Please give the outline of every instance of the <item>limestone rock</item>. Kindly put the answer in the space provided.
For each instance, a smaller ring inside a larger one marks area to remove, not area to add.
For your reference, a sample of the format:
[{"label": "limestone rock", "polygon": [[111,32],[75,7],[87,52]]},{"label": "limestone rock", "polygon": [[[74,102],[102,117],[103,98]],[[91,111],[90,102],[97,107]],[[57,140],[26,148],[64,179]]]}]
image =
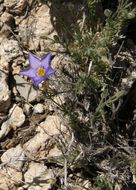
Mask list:
[{"label": "limestone rock", "polygon": [[14,126],[19,127],[23,125],[21,124],[23,124],[25,120],[25,116],[23,112],[22,108],[21,108],[17,105],[15,104],[11,110],[10,108],[10,113],[9,111],[10,117],[9,116],[10,123]]},{"label": "limestone rock", "polygon": [[39,113],[39,114],[44,112],[44,108],[43,104],[39,103],[35,105],[34,108],[34,113]]},{"label": "limestone rock", "polygon": [[[18,65],[17,64],[24,61],[23,53],[21,52],[18,42],[16,40],[4,38],[2,36],[2,39],[0,34],[0,69],[4,72],[2,73],[7,73],[8,75],[9,69],[10,65],[11,67],[11,61],[16,67],[16,69]],[[13,70],[14,72],[14,67]],[[8,81],[11,82],[13,81]]]},{"label": "limestone rock", "polygon": [[65,104],[64,103],[65,101],[64,96],[65,95],[58,95],[54,97],[54,101],[59,105]]},{"label": "limestone rock", "polygon": [[[0,63],[0,68],[5,71],[9,71],[9,67],[11,66],[11,62],[13,63],[12,68],[13,68],[13,69],[13,73],[16,73],[14,72],[14,68],[15,67],[16,68],[17,68],[18,64],[24,62],[24,59],[22,51],[20,49],[18,42],[16,40],[4,38],[0,36],[0,57],[1,57],[0,61],[1,65]],[[13,82],[11,81],[10,81],[8,82]],[[13,65],[14,65],[14,67],[13,67]],[[15,69],[16,71],[17,69]]]},{"label": "limestone rock", "polygon": [[24,161],[25,156],[23,152],[23,150],[20,145],[16,146],[15,148],[11,148],[9,149],[4,153],[3,154],[1,157],[1,160],[4,165],[7,165],[18,170],[21,170],[23,163],[23,159]]},{"label": "limestone rock", "polygon": [[34,33],[36,36],[40,36],[43,37],[50,34],[51,32],[52,34],[53,28],[53,27],[51,23],[50,17],[49,8],[47,5],[45,6],[46,5],[42,6],[38,9],[36,16],[37,18],[36,27]]},{"label": "limestone rock", "polygon": [[[13,33],[11,32],[13,27],[15,26],[15,22],[14,17],[10,14],[6,12],[5,12],[1,15],[0,20],[0,37],[2,41],[5,37],[8,37]],[[1,5],[0,4],[0,9],[1,9]],[[1,13],[1,10],[0,11]]]},{"label": "limestone rock", "polygon": [[34,177],[35,178],[39,178],[46,172],[47,168],[44,164],[38,163],[34,163],[32,161],[29,165],[29,169],[27,171],[24,175],[25,181],[26,182],[30,183],[33,182]]},{"label": "limestone rock", "polygon": [[0,189],[3,190],[8,190],[10,186],[10,189],[15,190],[16,190],[16,185],[20,184],[22,181],[22,173],[12,168],[8,167],[4,168],[1,168],[0,171]]},{"label": "limestone rock", "polygon": [[45,4],[43,4],[38,10],[34,9],[33,8],[31,16],[29,17],[29,21],[28,19],[24,19],[19,25],[19,35],[22,39],[23,43],[28,44],[29,46],[29,50],[34,50],[39,48],[40,45],[41,50],[45,51],[44,50],[45,46],[46,48],[51,47],[51,45],[52,41],[48,39],[53,37],[52,36],[52,35],[54,32],[53,26],[52,26],[50,18],[49,7]]},{"label": "limestone rock", "polygon": [[25,102],[24,107],[23,109],[25,114],[28,115],[30,114],[31,110],[31,105],[27,103],[26,104]]},{"label": "limestone rock", "polygon": [[[54,115],[55,116],[47,116],[46,120],[39,125],[41,126],[38,126],[37,131],[38,133],[31,139],[27,142],[25,144],[23,147],[25,151],[26,154],[27,152],[30,156],[34,156],[42,157],[42,149],[44,152],[44,156],[47,152],[47,155],[51,149],[54,148],[54,142],[51,141],[51,136],[53,140],[53,138],[58,136],[58,134],[60,139],[63,132],[63,136],[65,132],[66,135],[66,127],[63,125],[62,124],[60,118],[58,116]],[[40,150],[40,154],[39,152]],[[58,155],[58,152],[57,153]]]},{"label": "limestone rock", "polygon": [[14,17],[10,14],[6,12],[5,12],[1,15],[0,20],[0,21],[8,25],[13,27],[14,21]]},{"label": "limestone rock", "polygon": [[9,109],[11,101],[10,93],[9,88],[7,84],[7,75],[4,71],[0,70],[0,112],[7,112],[8,108]]},{"label": "limestone rock", "polygon": [[41,132],[42,133],[37,133],[34,137],[24,144],[23,148],[25,152],[25,153],[31,160],[31,156],[32,158],[36,156],[41,157],[42,157],[41,152],[41,150],[44,150],[45,142],[47,141],[48,137],[45,133]]},{"label": "limestone rock", "polygon": [[[47,180],[47,183],[43,183],[41,186],[41,183],[39,187],[39,185],[35,185],[35,184],[28,188],[28,190],[50,190],[52,186]],[[53,181],[54,181],[54,180],[53,179]],[[24,189],[23,188],[23,190],[24,190]]]},{"label": "limestone rock", "polygon": [[62,151],[58,149],[59,148],[55,145],[49,152],[47,157],[55,157],[53,158],[57,157],[62,156]]},{"label": "limestone rock", "polygon": [[20,50],[20,48],[18,42],[18,41],[12,39],[8,40],[10,39],[5,39],[1,42],[0,47],[0,55],[5,58],[5,60],[9,63],[11,61],[15,60],[17,57],[22,56],[23,56],[23,54]]},{"label": "limestone rock", "polygon": [[37,92],[30,83],[28,83],[25,79],[18,75],[15,75],[14,77],[16,84],[16,88],[15,86],[16,91],[16,93],[14,89],[14,93],[17,94],[18,91],[20,95],[22,97],[29,102],[31,102],[35,100],[36,100],[38,94]]},{"label": "limestone rock", "polygon": [[44,131],[44,129],[46,130],[46,134],[49,136],[57,135],[61,134],[59,133],[62,132],[66,131],[66,127],[62,124],[60,117],[59,117],[55,115],[51,116],[48,116],[45,121],[41,123],[42,128],[39,127],[40,131]]},{"label": "limestone rock", "polygon": [[[25,184],[26,183],[27,183],[29,184],[24,186],[26,189],[28,185],[29,186],[28,190],[45,190],[51,188],[51,183],[50,185],[49,180],[51,180],[54,176],[52,171],[48,169],[47,168],[44,164],[40,163],[35,163],[31,162],[29,165],[29,167],[27,171],[24,175]],[[30,184],[32,185],[29,185]]]},{"label": "limestone rock", "polygon": [[25,120],[25,116],[22,110],[19,106],[15,104],[10,110],[9,112],[8,119],[2,124],[0,132],[0,139],[4,138],[10,131],[12,129],[14,129],[15,131],[16,127],[18,127],[22,126],[22,124],[23,124]]},{"label": "limestone rock", "polygon": [[4,5],[10,13],[19,14],[21,14],[26,6],[27,5],[27,1],[25,0],[4,0]]}]

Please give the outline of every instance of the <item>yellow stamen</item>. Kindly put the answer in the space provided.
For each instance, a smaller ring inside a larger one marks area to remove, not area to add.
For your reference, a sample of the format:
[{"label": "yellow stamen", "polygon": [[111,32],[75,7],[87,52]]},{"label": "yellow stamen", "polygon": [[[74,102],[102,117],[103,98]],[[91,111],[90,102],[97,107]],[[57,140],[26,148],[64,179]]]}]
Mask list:
[{"label": "yellow stamen", "polygon": [[40,67],[36,69],[36,72],[38,76],[44,76],[44,75],[46,71],[44,68]]}]

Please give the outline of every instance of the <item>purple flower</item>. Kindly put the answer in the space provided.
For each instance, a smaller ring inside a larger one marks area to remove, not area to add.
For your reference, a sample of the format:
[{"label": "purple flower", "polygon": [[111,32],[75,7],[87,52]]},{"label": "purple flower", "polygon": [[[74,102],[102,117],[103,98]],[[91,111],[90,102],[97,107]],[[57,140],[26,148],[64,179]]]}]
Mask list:
[{"label": "purple flower", "polygon": [[36,57],[34,54],[30,53],[29,53],[28,57],[30,65],[30,66],[21,71],[20,70],[20,74],[25,75],[23,76],[27,76],[31,78],[33,83],[36,86],[40,84],[38,83],[40,83],[46,78],[50,75],[54,73],[54,69],[52,68],[51,68],[50,64],[51,58],[51,54],[49,53],[44,56],[41,58]]}]

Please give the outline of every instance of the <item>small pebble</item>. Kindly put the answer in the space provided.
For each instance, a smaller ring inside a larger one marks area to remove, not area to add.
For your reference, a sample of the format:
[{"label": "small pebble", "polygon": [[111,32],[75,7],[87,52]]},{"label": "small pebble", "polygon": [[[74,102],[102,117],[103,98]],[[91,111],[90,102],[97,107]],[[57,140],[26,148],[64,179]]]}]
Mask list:
[{"label": "small pebble", "polygon": [[31,111],[31,106],[30,105],[26,103],[25,105],[24,103],[24,109],[23,109],[26,115],[29,115]]},{"label": "small pebble", "polygon": [[44,112],[44,108],[43,104],[39,103],[35,105],[34,108],[34,113],[39,113],[40,114]]}]

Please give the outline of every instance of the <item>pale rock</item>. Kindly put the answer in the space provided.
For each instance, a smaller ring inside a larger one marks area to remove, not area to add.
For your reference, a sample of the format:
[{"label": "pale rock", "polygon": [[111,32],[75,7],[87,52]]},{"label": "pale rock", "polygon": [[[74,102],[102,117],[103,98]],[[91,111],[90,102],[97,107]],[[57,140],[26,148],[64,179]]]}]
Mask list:
[{"label": "pale rock", "polygon": [[[2,190],[6,190],[10,187],[14,190],[14,186],[15,185],[11,184],[11,180],[9,180],[8,176],[7,178],[7,173],[4,172],[3,174],[3,171],[0,171],[0,189]],[[5,182],[6,182],[6,183],[5,184]]]},{"label": "pale rock", "polygon": [[[57,56],[56,54],[52,60],[52,62],[51,62],[54,67],[57,68],[61,68],[62,66],[62,62],[65,63],[66,62],[63,55],[61,54],[57,54]],[[68,60],[67,63],[68,65]],[[60,49],[60,48],[59,47],[59,49]]]},{"label": "pale rock", "polygon": [[45,164],[31,162],[29,165],[29,167],[27,171],[24,175],[25,182],[28,183],[32,183],[34,178],[38,178],[37,179],[42,177],[42,175],[46,172],[47,168],[47,166],[43,165]]},{"label": "pale rock", "polygon": [[[1,15],[0,20],[0,42],[5,38],[9,37],[12,33],[11,30],[12,32],[12,26],[13,28],[15,24],[14,17],[10,14],[6,12],[5,12]],[[1,9],[1,5],[0,7]]]},{"label": "pale rock", "polygon": [[40,186],[38,185],[34,185],[33,187],[33,185],[27,189],[30,190],[51,190],[52,184],[51,185],[48,181],[47,184],[43,183],[44,184],[40,184]]},{"label": "pale rock", "polygon": [[4,5],[8,11],[8,12],[16,14],[20,14],[25,13],[23,11],[27,4],[27,0],[4,0]]},{"label": "pale rock", "polygon": [[83,185],[84,189],[91,189],[92,188],[92,184],[91,184],[90,180],[83,180],[83,183],[80,185]]},{"label": "pale rock", "polygon": [[38,113],[39,114],[44,112],[44,105],[40,103],[37,104],[33,107],[34,113]]},{"label": "pale rock", "polygon": [[[4,72],[1,68],[0,73],[0,112],[7,112],[8,108],[9,109],[11,102],[11,96],[10,98],[11,92],[10,94],[9,88],[7,84],[7,75],[6,71]],[[0,62],[1,64],[1,60]]]},{"label": "pale rock", "polygon": [[21,60],[19,61],[22,61],[23,54],[20,49],[18,42],[19,41],[13,40],[15,39],[10,39],[10,40],[6,38],[4,38],[1,43],[0,46],[0,56],[2,57],[2,61],[3,63],[7,63],[8,66],[9,64],[9,62],[14,60],[14,63],[18,62],[20,58]]},{"label": "pale rock", "polygon": [[126,90],[130,88],[131,88],[132,84],[133,84],[133,80],[130,78],[123,78],[122,81],[122,87]]},{"label": "pale rock", "polygon": [[48,136],[59,135],[61,131],[62,132],[66,132],[66,128],[62,123],[60,117],[59,117],[55,115],[51,115],[53,116],[48,116],[45,121],[41,123],[41,127],[39,127],[39,130],[45,132],[46,130],[46,133]]},{"label": "pale rock", "polygon": [[3,190],[8,190],[10,186],[10,189],[15,190],[16,190],[16,185],[18,185],[22,183],[22,172],[20,172],[15,169],[8,167],[2,167],[0,170],[0,189]]},{"label": "pale rock", "polygon": [[133,79],[136,79],[136,71],[132,71],[131,75]]},{"label": "pale rock", "polygon": [[128,83],[127,78],[123,78],[122,81],[123,84],[127,83],[127,81]]},{"label": "pale rock", "polygon": [[1,126],[0,135],[0,139],[2,139],[9,133],[11,129],[14,129],[15,131],[16,127],[18,127],[22,126],[25,121],[25,116],[22,109],[17,105],[16,104],[10,109],[9,114],[7,118],[9,118],[4,122],[3,123]]},{"label": "pale rock", "polygon": [[50,34],[54,30],[52,24],[51,25],[50,15],[49,11],[50,11],[49,7],[46,5],[42,5],[44,6],[41,6],[38,10],[36,14],[36,27],[34,33],[36,36],[40,36],[43,37]]},{"label": "pale rock", "polygon": [[[49,180],[53,179],[54,177],[52,170],[48,169],[47,168],[43,163],[37,163],[31,162],[29,165],[29,167],[27,171],[24,175],[24,180],[26,184],[27,185],[24,185],[25,188],[29,187],[28,190],[46,190],[50,188],[51,188],[51,186],[49,182]],[[28,186],[27,184],[28,182]]]},{"label": "pale rock", "polygon": [[0,140],[2,140],[6,135],[7,137],[7,135],[10,131],[11,129],[9,121],[7,121],[3,123],[1,127],[0,134]]},{"label": "pale rock", "polygon": [[[22,172],[15,169],[14,168],[6,167],[5,173],[6,172],[8,173],[11,180],[13,180],[14,185],[15,184],[19,184],[22,183]],[[7,172],[7,171],[8,171],[9,172]]]},{"label": "pale rock", "polygon": [[[73,183],[69,183],[69,189],[76,190],[90,189],[92,189],[89,185],[89,188],[86,188],[86,187],[88,184],[85,186],[83,185],[85,184],[80,183],[82,184],[78,184],[74,185]],[[86,182],[86,181],[85,180],[85,182]]]},{"label": "pale rock", "polygon": [[25,121],[25,116],[23,112],[22,108],[21,108],[16,104],[10,109],[9,113],[9,115],[10,113],[9,118],[11,125],[18,127],[22,126]]},{"label": "pale rock", "polygon": [[15,148],[11,148],[9,149],[4,153],[3,154],[1,157],[1,160],[3,164],[9,166],[18,170],[22,170],[21,169],[23,165],[23,161],[25,157],[25,155],[23,151],[23,150],[20,145],[16,146]]},{"label": "pale rock", "polygon": [[[62,137],[61,135],[62,133],[66,135],[66,131],[67,131],[65,126],[61,123],[61,121],[59,117],[54,115],[55,116],[47,116],[46,120],[40,124],[41,125],[37,127],[37,132],[38,132],[34,137],[24,144],[23,148],[25,151],[25,153],[29,153],[29,155],[34,156],[40,156],[39,154],[39,150],[44,150],[44,154],[45,154],[45,150],[49,150],[46,152],[49,152],[52,148],[52,147],[49,142],[49,145],[48,143],[51,138],[54,138],[58,136],[58,134],[60,139]],[[64,135],[63,137],[64,138]]]},{"label": "pale rock", "polygon": [[9,186],[12,190],[16,190],[15,189],[14,183],[13,185],[11,181],[6,175],[6,173],[4,173],[4,174],[0,172],[0,189],[3,190],[8,190],[9,188]]},{"label": "pale rock", "polygon": [[64,105],[65,99],[63,95],[58,95],[54,97],[54,102],[56,102],[58,106],[59,104],[61,106],[63,103]]},{"label": "pale rock", "polygon": [[[8,77],[9,71],[9,65],[4,56],[2,55],[0,55],[0,70],[4,73],[6,74],[6,79]],[[1,46],[0,49],[1,51]]]},{"label": "pale rock", "polygon": [[44,150],[45,144],[48,138],[48,137],[45,133],[41,132],[39,133],[38,133],[31,139],[23,145],[23,149],[24,149],[26,155],[31,158],[31,157],[34,158],[32,157],[37,156],[41,157],[41,150]]},{"label": "pale rock", "polygon": [[57,157],[62,156],[62,151],[58,149],[59,148],[55,145],[49,152],[47,156],[48,157],[55,157],[53,158]]},{"label": "pale rock", "polygon": [[20,48],[18,42],[18,41],[11,39],[12,40],[6,39],[4,39],[1,44],[0,47],[0,51],[1,49],[0,55],[4,56],[6,58],[7,62],[8,62],[16,58],[21,55],[22,56],[23,54],[20,50]]},{"label": "pale rock", "polygon": [[19,53],[17,57],[15,58],[13,63],[12,64],[12,72],[13,76],[16,75],[18,75],[19,74],[21,69],[20,66],[21,65],[23,64],[24,65],[26,61],[25,62],[26,57],[22,55],[22,52],[17,52]]},{"label": "pale rock", "polygon": [[27,103],[26,104],[25,102],[24,107],[23,109],[25,114],[28,115],[30,114],[31,110],[31,105]]},{"label": "pale rock", "polygon": [[18,91],[19,92],[20,96],[24,98],[26,101],[31,102],[35,101],[38,95],[38,91],[33,88],[32,84],[28,83],[22,76],[16,75],[15,74],[14,79],[16,83],[15,89],[17,90],[14,90],[14,92],[16,95]]},{"label": "pale rock", "polygon": [[[31,37],[30,37],[28,45],[29,45],[29,49],[32,50],[36,49],[37,51],[39,49],[41,41],[40,38],[36,37],[35,38],[33,41]],[[45,46],[44,45],[44,47],[45,47]]]},{"label": "pale rock", "polygon": [[13,27],[14,23],[14,17],[10,14],[6,12],[5,12],[1,15],[0,20],[0,22],[7,24],[9,26]]},{"label": "pale rock", "polygon": [[44,47],[49,48],[52,42],[53,41],[48,39],[50,38],[54,38],[52,36],[54,32],[53,26],[50,19],[50,15],[49,11],[50,11],[49,7],[45,4],[43,4],[43,5],[36,10],[37,9],[33,9],[32,12],[32,14],[30,16],[28,21],[28,19],[24,19],[19,25],[19,36],[22,38],[23,42],[24,43],[29,45],[29,50],[35,50],[39,49],[39,46],[44,52]]},{"label": "pale rock", "polygon": [[[121,187],[121,184],[115,183],[115,187],[114,190],[121,190],[122,187]],[[128,187],[129,188],[129,187]],[[128,189],[129,190],[129,189]]]},{"label": "pale rock", "polygon": [[12,72],[13,76],[16,75],[18,75],[21,69],[20,68],[20,63],[21,65],[24,61],[22,56],[22,62],[20,58],[18,59],[20,60],[16,59],[16,60],[12,65]]},{"label": "pale rock", "polygon": [[48,105],[48,108],[46,104],[45,109],[46,107],[49,111],[53,112],[54,112],[54,111],[56,108],[55,109],[56,105],[54,107],[54,103],[53,105],[51,100]]}]

